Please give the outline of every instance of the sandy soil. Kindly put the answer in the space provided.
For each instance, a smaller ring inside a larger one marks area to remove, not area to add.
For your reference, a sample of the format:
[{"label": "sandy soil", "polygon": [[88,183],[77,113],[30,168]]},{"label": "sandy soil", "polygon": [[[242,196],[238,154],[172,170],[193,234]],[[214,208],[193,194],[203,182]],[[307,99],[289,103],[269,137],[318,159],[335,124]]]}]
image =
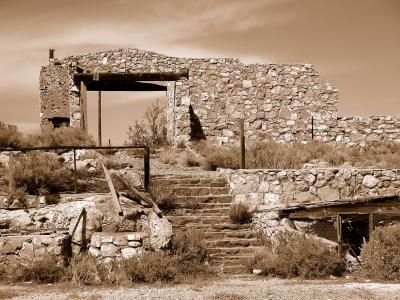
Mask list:
[{"label": "sandy soil", "polygon": [[230,278],[204,283],[169,285],[139,285],[131,287],[82,287],[70,284],[40,285],[26,283],[12,286],[8,286],[4,284],[0,286],[0,299],[36,299],[40,300],[61,299],[168,299],[176,300],[181,299],[203,299],[226,300],[259,299],[353,299],[400,299],[400,284],[361,282],[354,282],[342,280],[307,281],[295,280],[265,279],[250,277]]}]

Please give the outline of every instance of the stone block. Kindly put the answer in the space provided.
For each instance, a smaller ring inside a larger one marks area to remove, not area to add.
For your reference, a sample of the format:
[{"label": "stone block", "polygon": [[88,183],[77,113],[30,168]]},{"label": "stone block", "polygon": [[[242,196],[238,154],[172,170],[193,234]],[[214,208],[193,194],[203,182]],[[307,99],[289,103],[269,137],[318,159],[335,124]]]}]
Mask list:
[{"label": "stone block", "polygon": [[373,188],[374,187],[379,183],[379,179],[378,179],[372,175],[366,175],[363,179],[362,184],[367,187],[369,188]]},{"label": "stone block", "polygon": [[100,249],[101,253],[101,256],[110,257],[115,257],[119,256],[119,250],[115,245],[108,243],[106,244],[102,244]]},{"label": "stone block", "polygon": [[122,249],[121,250],[121,256],[126,259],[129,258],[136,256],[138,253],[137,249],[131,248],[124,248]]},{"label": "stone block", "polygon": [[326,186],[319,189],[318,190],[318,194],[322,202],[323,201],[332,201],[337,200],[340,198],[339,191],[328,186]]},{"label": "stone block", "polygon": [[142,239],[140,234],[138,233],[131,233],[127,235],[127,240],[130,241],[141,241],[141,239]]},{"label": "stone block", "polygon": [[130,241],[129,243],[128,241],[128,246],[134,248],[140,247],[142,244],[140,241]]}]

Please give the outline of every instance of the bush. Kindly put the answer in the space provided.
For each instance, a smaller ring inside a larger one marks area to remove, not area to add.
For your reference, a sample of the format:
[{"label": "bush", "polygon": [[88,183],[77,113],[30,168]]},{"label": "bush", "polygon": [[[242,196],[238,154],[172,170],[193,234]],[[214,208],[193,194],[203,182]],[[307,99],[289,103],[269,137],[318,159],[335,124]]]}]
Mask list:
[{"label": "bush", "polygon": [[82,285],[92,285],[98,283],[109,283],[107,279],[107,270],[105,265],[101,265],[95,257],[88,254],[81,254],[76,256],[71,260],[69,265],[66,270],[66,277],[74,283]]},{"label": "bush", "polygon": [[143,254],[139,257],[134,257],[126,260],[122,262],[124,271],[125,271],[127,277],[130,282],[138,283],[171,282],[176,282],[179,271],[179,258],[164,252],[149,252]]},{"label": "bush", "polygon": [[205,240],[204,235],[202,232],[194,230],[178,230],[174,235],[171,240],[171,253],[179,257],[181,262],[194,262],[203,263],[208,259],[208,254],[206,248]]},{"label": "bush", "polygon": [[8,265],[5,269],[5,274],[2,275],[3,279],[7,279],[12,282],[21,282],[32,281],[38,283],[54,283],[63,280],[65,268],[60,263],[55,257],[50,255],[40,260],[31,261],[26,264],[20,263],[12,264]]},{"label": "bush", "polygon": [[25,139],[24,144],[28,147],[48,147],[77,146],[95,146],[95,142],[92,137],[83,131],[79,128],[71,127],[61,127],[59,128],[50,128],[44,129],[41,133],[32,135],[28,135]]},{"label": "bush", "polygon": [[345,271],[345,263],[343,258],[336,251],[321,243],[313,239],[297,233],[285,231],[277,233],[274,237],[275,248],[265,248],[262,252],[258,252],[249,264],[249,268],[254,268],[261,269],[263,275],[271,275],[286,278],[300,277],[308,279],[315,278],[322,278],[330,275],[339,276]]},{"label": "bush", "polygon": [[229,215],[232,222],[238,224],[242,224],[251,223],[253,217],[253,213],[250,209],[250,208],[249,204],[241,202],[237,202],[232,204],[230,210]]},{"label": "bush", "polygon": [[214,171],[218,168],[227,168],[238,169],[240,166],[240,152],[238,147],[216,146],[210,144],[206,142],[199,142],[195,144],[195,147],[200,154],[205,158],[201,165],[204,169],[208,170],[212,170]]},{"label": "bush", "polygon": [[177,200],[175,192],[171,189],[157,182],[152,182],[149,188],[151,197],[162,211],[167,212],[176,209],[177,205]]},{"label": "bush", "polygon": [[400,249],[398,241],[400,240],[400,225],[393,225],[395,226],[380,227],[376,229],[371,233],[369,241],[361,248],[361,259],[362,263],[361,270],[362,275],[375,279],[392,280],[400,280]]},{"label": "bush", "polygon": [[190,150],[186,150],[184,155],[183,158],[182,163],[184,166],[191,167],[200,166],[201,162],[201,159],[194,151]]},{"label": "bush", "polygon": [[2,122],[0,122],[0,148],[16,147],[20,147],[22,144],[23,137],[22,133],[18,131],[17,126],[13,125],[6,124]]},{"label": "bush", "polygon": [[50,193],[56,193],[60,191],[67,190],[72,184],[72,171],[65,166],[64,167],[56,155],[42,152],[31,152],[23,156],[22,156],[15,160],[14,166],[12,171],[16,186],[23,189],[30,194],[43,195]]},{"label": "bush", "polygon": [[163,150],[160,154],[160,162],[165,164],[176,165],[178,162],[177,157],[178,153],[177,149],[173,148],[169,148],[167,149],[163,149]]},{"label": "bush", "polygon": [[144,120],[140,123],[136,121],[133,126],[129,126],[128,133],[128,139],[127,144],[135,146],[140,146],[145,145],[151,147],[159,147],[167,144],[167,133],[165,113],[164,107],[157,101],[151,104],[147,109],[144,118]]}]

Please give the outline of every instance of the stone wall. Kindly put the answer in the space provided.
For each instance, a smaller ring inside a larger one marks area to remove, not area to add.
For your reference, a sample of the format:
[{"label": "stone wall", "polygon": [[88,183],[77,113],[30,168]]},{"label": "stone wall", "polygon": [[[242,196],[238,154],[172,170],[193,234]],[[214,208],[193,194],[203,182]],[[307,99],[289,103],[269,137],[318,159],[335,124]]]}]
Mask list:
[{"label": "stone wall", "polygon": [[102,259],[107,260],[118,258],[129,258],[135,256],[139,254],[143,251],[144,241],[148,236],[147,234],[139,232],[123,232],[111,233],[97,232],[92,234],[89,251],[89,253],[97,257]]},{"label": "stone wall", "polygon": [[263,205],[269,208],[307,202],[314,202],[329,201],[369,196],[395,195],[400,194],[400,170],[349,169],[331,168],[327,169],[310,169],[288,170],[220,170],[226,178],[230,187],[230,193],[234,195],[235,201],[245,201],[255,205]]},{"label": "stone wall", "polygon": [[0,262],[9,263],[19,261],[24,262],[22,261],[30,262],[36,259],[41,259],[50,255],[57,257],[59,257],[60,261],[71,255],[70,245],[70,238],[68,234],[64,233],[53,233],[48,235],[30,235],[8,236],[0,236]]},{"label": "stone wall", "polygon": [[243,64],[237,59],[215,58],[200,59],[171,57],[153,52],[134,49],[114,49],[109,51],[70,56],[58,61],[51,61],[50,65],[42,68],[40,79],[41,115],[41,124],[53,116],[64,116],[70,119],[70,126],[82,127],[82,104],[80,98],[80,84],[73,81],[73,74],[80,72],[105,72],[126,73],[149,72],[179,72],[189,69],[189,79],[167,82],[166,111],[168,138],[173,144],[180,140],[187,141],[191,138],[190,105],[199,119],[207,139],[217,144],[230,144],[239,142],[239,118],[245,118],[246,140],[257,140],[265,138],[288,142],[306,142],[311,139],[312,131],[311,118],[315,119],[313,130],[315,139],[326,141],[344,142],[351,146],[364,144],[369,141],[386,140],[400,142],[400,117],[373,117],[369,118],[347,117],[337,117],[338,91],[332,84],[327,81],[309,64]]}]

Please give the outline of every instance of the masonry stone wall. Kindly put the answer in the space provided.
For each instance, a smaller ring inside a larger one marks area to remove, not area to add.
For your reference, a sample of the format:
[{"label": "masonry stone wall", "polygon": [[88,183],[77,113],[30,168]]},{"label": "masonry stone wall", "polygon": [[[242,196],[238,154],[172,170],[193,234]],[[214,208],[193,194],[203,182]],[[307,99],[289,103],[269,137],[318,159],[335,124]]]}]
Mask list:
[{"label": "masonry stone wall", "polygon": [[30,235],[8,236],[0,236],[0,263],[10,263],[19,261],[23,263],[28,263],[37,259],[40,260],[51,255],[59,258],[60,262],[64,260],[67,257],[71,255],[70,238],[68,234],[62,233],[51,233],[53,234],[43,235],[36,234]]},{"label": "masonry stone wall", "polygon": [[[41,94],[41,125],[45,124],[50,117],[64,115],[69,118],[71,126],[81,126],[82,117],[81,88],[73,79],[73,74],[80,72],[103,72],[126,73],[151,72],[179,72],[189,69],[189,79],[167,82],[166,106],[168,137],[172,143],[190,140],[191,134],[190,105],[200,122],[207,139],[217,144],[230,144],[239,142],[239,119],[244,118],[246,137],[248,141],[266,138],[286,142],[305,142],[310,141],[313,129],[315,140],[344,142],[350,145],[362,145],[369,141],[386,140],[400,142],[400,117],[373,117],[369,118],[341,117],[337,116],[338,90],[321,76],[310,64],[243,64],[237,59],[213,58],[200,59],[171,57],[153,52],[134,49],[114,49],[109,51],[70,56],[58,61],[51,61],[50,65],[42,68],[40,84]],[[315,120],[312,128],[311,117]]]},{"label": "masonry stone wall", "polygon": [[321,202],[369,196],[373,196],[396,195],[400,194],[400,170],[395,169],[391,170],[371,169],[351,169],[329,168],[327,169],[272,170],[221,170],[222,174],[226,177],[230,188],[230,193],[234,195],[235,201],[244,201],[249,203],[267,208],[281,207],[288,205],[309,202]]}]

